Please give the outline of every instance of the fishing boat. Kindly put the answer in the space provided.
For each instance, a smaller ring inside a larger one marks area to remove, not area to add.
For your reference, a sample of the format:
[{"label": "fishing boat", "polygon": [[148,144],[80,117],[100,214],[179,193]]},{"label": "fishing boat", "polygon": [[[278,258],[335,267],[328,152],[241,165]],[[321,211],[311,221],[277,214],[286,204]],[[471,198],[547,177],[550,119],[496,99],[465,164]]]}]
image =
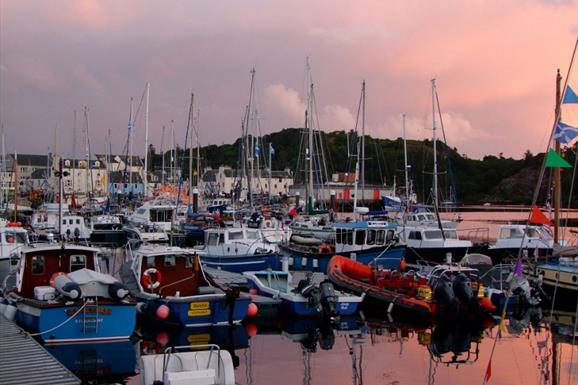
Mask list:
[{"label": "fishing boat", "polygon": [[144,204],[136,209],[134,213],[127,217],[128,222],[136,226],[146,226],[159,228],[164,231],[170,231],[176,215],[176,205],[169,203],[151,201]]},{"label": "fishing boat", "polygon": [[552,232],[548,226],[544,225],[504,224],[499,226],[496,241],[493,245],[490,245],[484,253],[492,258],[493,264],[498,264],[504,262],[509,259],[515,260],[521,247],[526,258],[530,255],[537,257],[552,255],[554,246],[554,240]]},{"label": "fishing boat", "polygon": [[126,284],[132,295],[137,299],[139,312],[146,318],[164,323],[169,325],[193,327],[198,326],[217,325],[241,322],[245,317],[251,300],[249,296],[241,293],[236,290],[223,287],[214,281],[210,275],[205,272],[199,260],[198,252],[192,249],[184,249],[177,247],[154,245],[144,245],[132,253],[132,260],[124,264],[121,269],[121,280]]},{"label": "fishing boat", "polygon": [[257,290],[257,294],[281,300],[282,311],[290,315],[298,317],[310,317],[321,316],[327,318],[334,318],[338,316],[346,316],[355,314],[361,301],[362,297],[335,290],[332,283],[326,280],[317,285],[313,283],[309,275],[295,286],[292,281],[292,275],[288,272],[267,270],[267,271],[246,272],[242,273],[249,281],[251,287]]},{"label": "fishing boat", "polygon": [[18,324],[47,343],[60,343],[121,340],[129,338],[133,331],[136,321],[136,302],[128,297],[128,291],[120,282],[110,275],[99,273],[97,260],[99,249],[77,245],[57,244],[40,244],[22,248],[18,269],[4,280],[4,295],[8,302],[5,312],[11,307],[16,308],[15,319]]},{"label": "fishing boat", "polygon": [[202,263],[211,267],[233,272],[254,271],[269,269],[277,270],[281,270],[281,256],[276,245],[265,242],[259,230],[249,228],[238,227],[234,228],[211,228],[205,230],[205,245],[193,248],[199,252]]},{"label": "fishing boat", "polygon": [[16,223],[6,223],[2,226],[0,224],[0,283],[17,266],[19,257],[20,250],[25,246],[29,244],[28,234],[27,231]]},{"label": "fishing boat", "polygon": [[107,214],[105,215],[99,215],[91,218],[91,223],[92,231],[90,234],[90,241],[91,245],[96,245],[100,247],[120,247],[126,245],[127,241],[127,233],[123,231],[123,227],[120,216]]},{"label": "fishing boat", "polygon": [[137,248],[143,244],[169,244],[169,234],[160,227],[152,225],[127,225],[122,228],[126,235],[127,241],[130,244],[131,248]]},{"label": "fishing boat", "polygon": [[535,265],[531,275],[537,277],[545,291],[553,297],[552,300],[557,308],[565,308],[574,309],[578,300],[578,256],[560,256],[547,262],[541,262]]},{"label": "fishing boat", "polygon": [[365,264],[373,262],[378,259],[383,267],[391,269],[397,269],[405,253],[405,245],[400,244],[395,235],[396,226],[393,222],[381,221],[359,221],[355,222],[334,223],[332,226],[334,235],[334,243],[324,242],[320,239],[293,235],[292,242],[287,245],[281,245],[281,249],[289,259],[289,266],[293,269],[327,273],[330,259],[336,254],[347,257]]},{"label": "fishing boat", "polygon": [[193,346],[185,345],[166,348],[162,354],[142,355],[140,361],[142,370],[140,376],[142,385],[153,385],[157,384],[172,385],[197,384],[235,385],[235,377],[233,360],[229,352],[221,349],[218,345],[199,345]]}]

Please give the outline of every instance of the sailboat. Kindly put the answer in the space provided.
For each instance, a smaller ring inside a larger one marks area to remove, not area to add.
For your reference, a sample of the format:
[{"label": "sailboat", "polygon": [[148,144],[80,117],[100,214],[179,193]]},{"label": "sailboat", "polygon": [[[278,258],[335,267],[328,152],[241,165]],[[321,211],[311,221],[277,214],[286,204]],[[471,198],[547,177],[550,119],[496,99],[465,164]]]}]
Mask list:
[{"label": "sailboat", "polygon": [[436,86],[436,79],[431,79],[432,91],[432,116],[433,148],[433,178],[432,193],[433,207],[436,212],[428,216],[424,214],[409,214],[401,220],[398,234],[400,239],[407,244],[406,261],[412,264],[423,262],[437,264],[460,259],[469,251],[471,252],[474,246],[471,241],[459,239],[455,224],[448,225],[440,220],[438,212],[439,206],[438,183],[437,142],[436,134],[437,126],[437,117],[439,113],[439,107]]}]

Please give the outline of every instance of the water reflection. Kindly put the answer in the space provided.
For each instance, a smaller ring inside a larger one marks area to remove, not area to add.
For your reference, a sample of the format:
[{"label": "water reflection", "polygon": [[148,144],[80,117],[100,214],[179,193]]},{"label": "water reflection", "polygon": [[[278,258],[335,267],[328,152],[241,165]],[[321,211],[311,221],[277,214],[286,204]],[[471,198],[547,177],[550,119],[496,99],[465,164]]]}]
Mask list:
[{"label": "water reflection", "polygon": [[46,349],[74,374],[81,379],[83,384],[125,383],[129,377],[134,376],[136,371],[136,356],[135,347],[129,339],[125,341],[96,343],[80,343],[56,345],[45,345]]}]

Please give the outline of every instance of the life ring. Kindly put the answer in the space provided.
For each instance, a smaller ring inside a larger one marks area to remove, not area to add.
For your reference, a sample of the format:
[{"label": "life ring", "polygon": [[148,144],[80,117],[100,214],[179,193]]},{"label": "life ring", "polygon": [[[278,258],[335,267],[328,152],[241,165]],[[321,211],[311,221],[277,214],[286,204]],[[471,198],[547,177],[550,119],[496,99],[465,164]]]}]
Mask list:
[{"label": "life ring", "polygon": [[272,221],[268,219],[269,220],[265,220],[264,224],[265,228],[271,228],[272,226]]},{"label": "life ring", "polygon": [[[155,268],[150,268],[146,270],[145,270],[142,276],[142,282],[145,287],[152,290],[157,289],[160,285],[162,280],[162,276],[160,272]],[[156,277],[155,282],[151,282],[151,275],[155,274]]]},{"label": "life ring", "polygon": [[51,279],[50,277],[49,283],[51,287],[55,287],[55,281],[56,277],[60,276],[64,276],[67,274],[63,272],[57,272],[53,274],[52,273]]},{"label": "life ring", "polygon": [[332,248],[328,245],[327,244],[323,244],[319,246],[318,251],[319,254],[329,254],[333,253],[333,252]]}]

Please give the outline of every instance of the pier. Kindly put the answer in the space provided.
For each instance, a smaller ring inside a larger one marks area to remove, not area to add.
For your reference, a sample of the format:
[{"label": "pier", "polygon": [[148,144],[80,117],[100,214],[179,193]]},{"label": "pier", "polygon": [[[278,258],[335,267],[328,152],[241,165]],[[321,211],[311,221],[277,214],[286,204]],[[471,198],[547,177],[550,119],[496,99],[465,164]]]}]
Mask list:
[{"label": "pier", "polygon": [[33,385],[47,385],[51,384],[66,385],[70,385],[81,384],[81,381],[48,352],[33,338],[29,334],[2,315],[0,315],[0,382],[4,385],[18,385],[22,384]]}]

